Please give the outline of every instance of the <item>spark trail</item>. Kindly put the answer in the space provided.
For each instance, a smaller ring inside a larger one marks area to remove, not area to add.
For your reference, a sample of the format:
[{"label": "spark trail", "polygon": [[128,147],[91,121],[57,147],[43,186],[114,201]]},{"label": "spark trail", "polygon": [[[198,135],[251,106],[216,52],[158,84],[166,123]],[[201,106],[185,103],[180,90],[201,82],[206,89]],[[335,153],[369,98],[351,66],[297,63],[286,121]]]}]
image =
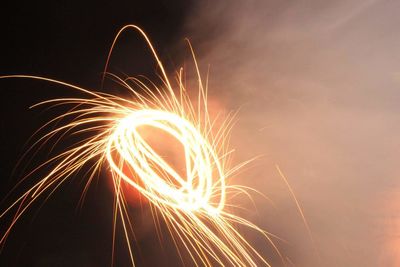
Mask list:
[{"label": "spark trail", "polygon": [[[154,217],[155,225],[160,218],[165,222],[178,250],[184,249],[196,266],[211,266],[216,264],[234,266],[250,266],[269,265],[267,259],[256,250],[237,229],[237,225],[243,225],[260,233],[276,251],[280,255],[279,251],[272,241],[271,235],[249,221],[229,211],[229,198],[238,194],[248,194],[250,189],[239,185],[229,185],[228,180],[248,162],[230,168],[229,136],[234,116],[229,116],[221,122],[210,117],[207,102],[207,88],[203,84],[193,50],[191,49],[198,79],[198,90],[197,99],[193,101],[184,85],[182,68],[177,73],[177,88],[174,89],[154,48],[146,34],[135,25],[127,25],[118,32],[110,50],[105,69],[106,74],[112,51],[121,33],[128,29],[134,29],[142,35],[147,43],[161,72],[162,87],[158,87],[147,80],[133,77],[122,79],[112,74],[107,74],[130,93],[130,98],[85,89],[65,82],[43,77],[24,75],[4,76],[0,78],[27,78],[41,80],[61,85],[80,91],[85,97],[56,99],[45,101],[36,105],[69,106],[69,112],[56,117],[41,128],[42,130],[62,122],[68,121],[46,133],[35,142],[31,149],[42,147],[51,140],[59,142],[71,135],[84,136],[70,148],[48,160],[28,174],[25,178],[30,177],[34,173],[51,166],[50,172],[22,195],[0,215],[1,219],[14,210],[14,216],[9,226],[1,237],[0,244],[4,243],[13,226],[40,196],[53,193],[63,183],[85,166],[89,169],[84,195],[97,173],[104,169],[111,174],[115,196],[114,223],[121,221],[132,264],[134,266],[134,252],[131,245],[133,237],[131,220],[127,207],[127,195],[122,185],[127,184],[133,187],[149,202]],[[142,133],[144,128],[158,130],[168,135],[179,143],[183,152],[184,170],[183,174],[177,171],[146,139]]]}]

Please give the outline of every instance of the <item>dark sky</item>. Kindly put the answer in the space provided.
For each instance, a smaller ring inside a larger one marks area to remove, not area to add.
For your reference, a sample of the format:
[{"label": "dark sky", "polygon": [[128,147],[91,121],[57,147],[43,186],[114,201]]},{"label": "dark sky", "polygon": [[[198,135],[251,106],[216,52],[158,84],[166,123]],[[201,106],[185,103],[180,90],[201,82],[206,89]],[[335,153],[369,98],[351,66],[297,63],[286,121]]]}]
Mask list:
[{"label": "dark sky", "polygon": [[[185,19],[185,13],[191,8],[190,1],[145,0],[145,1],[10,1],[0,8],[1,32],[1,54],[0,75],[13,74],[29,74],[49,77],[77,84],[87,88],[99,89],[101,74],[109,48],[117,31],[125,24],[137,24],[148,32],[157,48],[173,66],[172,56],[176,42],[182,42],[182,25]],[[11,233],[0,256],[0,266],[110,266],[111,261],[112,213],[112,195],[108,183],[100,182],[91,189],[82,209],[77,208],[83,185],[79,176],[58,190],[42,207],[36,205],[24,216]],[[24,160],[14,173],[13,170],[22,154],[29,146],[28,140],[34,131],[55,114],[51,111],[46,112],[42,109],[29,110],[29,106],[46,99],[74,94],[68,89],[42,82],[26,80],[0,80],[1,116],[1,134],[0,198],[3,199],[25,172],[21,167],[33,168],[47,157],[45,152],[34,157],[31,162]],[[154,75],[154,63],[143,52],[144,44],[136,33],[131,33],[121,39],[116,52],[113,71],[138,74]],[[155,236],[151,232],[143,243],[138,236],[142,254],[137,256],[138,266],[154,266],[155,262],[162,261],[164,266],[176,266],[174,255],[166,256],[167,252],[160,251],[160,246],[151,238]],[[117,245],[116,266],[129,266],[124,240],[120,238]],[[2,204],[2,210],[23,190],[24,185]],[[3,219],[0,224],[2,232],[9,221]],[[145,220],[138,220],[138,230]],[[32,181],[41,177],[34,175]]]}]

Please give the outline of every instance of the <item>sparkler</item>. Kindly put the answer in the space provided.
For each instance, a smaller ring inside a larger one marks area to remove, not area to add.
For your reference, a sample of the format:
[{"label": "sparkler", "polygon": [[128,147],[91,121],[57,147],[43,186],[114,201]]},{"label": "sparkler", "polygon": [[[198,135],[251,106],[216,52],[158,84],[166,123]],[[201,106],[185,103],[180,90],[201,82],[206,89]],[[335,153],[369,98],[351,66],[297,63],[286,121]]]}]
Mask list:
[{"label": "sparkler", "polygon": [[[64,98],[45,101],[36,105],[71,106],[70,110],[47,123],[41,129],[62,121],[69,121],[45,134],[30,148],[35,148],[55,139],[59,141],[68,136],[75,135],[84,137],[67,150],[48,160],[28,174],[27,177],[41,169],[51,166],[50,172],[23,194],[1,214],[0,219],[16,208],[15,216],[1,238],[0,245],[4,243],[13,226],[32,204],[43,194],[51,194],[66,180],[85,166],[90,166],[85,187],[84,194],[98,172],[104,168],[111,174],[115,196],[114,226],[119,218],[123,227],[132,265],[134,266],[134,255],[131,245],[131,224],[123,184],[127,184],[135,189],[149,201],[156,225],[160,216],[165,222],[172,237],[177,246],[185,249],[195,265],[211,266],[215,264],[238,266],[249,266],[270,265],[267,261],[245,238],[237,229],[236,225],[243,225],[258,232],[267,239],[280,256],[279,251],[271,239],[271,235],[249,221],[229,212],[229,198],[241,193],[248,194],[249,188],[238,185],[229,185],[228,180],[248,162],[230,168],[229,134],[233,124],[233,115],[228,116],[216,127],[218,119],[210,119],[207,102],[208,95],[207,88],[203,83],[193,50],[190,45],[198,78],[198,93],[196,102],[191,99],[183,81],[183,68],[177,72],[177,90],[174,89],[154,48],[146,34],[135,25],[127,25],[120,30],[114,40],[108,56],[105,69],[106,74],[112,52],[121,33],[128,29],[135,29],[143,36],[149,47],[160,70],[163,84],[161,88],[144,79],[132,77],[122,79],[112,74],[108,74],[117,82],[126,88],[132,97],[122,97],[102,92],[88,90],[65,82],[43,77],[21,75],[5,76],[0,78],[31,78],[59,84],[80,91],[86,97],[76,98]],[[158,153],[142,134],[146,129],[161,131],[178,141],[183,151],[184,173],[180,173]]]}]

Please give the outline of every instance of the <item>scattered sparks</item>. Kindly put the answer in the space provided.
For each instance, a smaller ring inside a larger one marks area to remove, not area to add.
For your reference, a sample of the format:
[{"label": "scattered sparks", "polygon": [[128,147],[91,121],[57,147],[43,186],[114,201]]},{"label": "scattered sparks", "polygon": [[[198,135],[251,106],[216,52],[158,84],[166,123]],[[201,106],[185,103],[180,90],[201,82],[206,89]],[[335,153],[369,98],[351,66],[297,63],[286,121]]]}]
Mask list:
[{"label": "scattered sparks", "polygon": [[[42,77],[21,75],[5,76],[0,78],[32,78],[66,86],[86,94],[81,98],[66,98],[49,100],[35,105],[65,105],[71,107],[70,111],[51,120],[44,128],[60,121],[69,121],[43,135],[33,146],[33,149],[55,138],[59,141],[70,135],[86,135],[70,148],[45,162],[27,176],[50,165],[52,169],[37,183],[28,190],[1,214],[0,219],[16,208],[15,215],[10,225],[1,237],[0,244],[4,244],[5,240],[13,226],[32,204],[43,194],[51,194],[66,180],[85,166],[90,166],[86,182],[85,192],[98,172],[102,170],[111,173],[115,197],[115,207],[114,221],[121,220],[132,264],[134,266],[134,253],[131,246],[132,238],[130,218],[127,209],[126,195],[122,186],[125,183],[135,188],[149,203],[152,208],[154,217],[160,216],[165,222],[175,243],[180,243],[180,248],[184,248],[196,266],[211,266],[215,264],[238,266],[250,266],[269,265],[265,257],[258,252],[237,229],[237,225],[244,225],[258,232],[266,238],[279,254],[278,250],[270,238],[270,234],[248,221],[228,211],[228,197],[241,193],[248,194],[245,186],[228,185],[227,180],[248,162],[229,168],[229,159],[231,152],[228,148],[229,135],[233,121],[233,116],[229,116],[215,128],[217,119],[210,119],[207,103],[207,88],[203,84],[193,51],[192,52],[198,78],[198,91],[197,100],[193,102],[184,85],[182,68],[177,74],[177,89],[174,89],[158,56],[148,37],[141,29],[134,25],[127,25],[119,31],[112,45],[106,64],[105,73],[115,44],[121,33],[130,28],[138,31],[145,39],[160,69],[163,87],[158,87],[144,79],[131,77],[124,79],[108,74],[129,92],[132,97],[122,97],[102,92],[93,91],[60,81]],[[159,130],[180,143],[183,153],[184,173],[179,172],[165,159],[157,151],[142,134],[143,128]]]}]

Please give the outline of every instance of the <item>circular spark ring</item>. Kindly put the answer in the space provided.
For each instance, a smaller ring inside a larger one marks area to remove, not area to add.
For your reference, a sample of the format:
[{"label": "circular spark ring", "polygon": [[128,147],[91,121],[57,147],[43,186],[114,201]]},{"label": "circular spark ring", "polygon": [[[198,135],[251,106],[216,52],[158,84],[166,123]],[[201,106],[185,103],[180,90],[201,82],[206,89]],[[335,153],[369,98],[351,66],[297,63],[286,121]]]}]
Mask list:
[{"label": "circular spark ring", "polygon": [[[49,78],[25,75],[0,76],[0,78],[32,78],[70,87],[87,95],[83,98],[63,98],[46,101],[39,104],[75,105],[70,111],[51,120],[46,126],[68,118],[72,120],[44,134],[32,147],[40,147],[45,143],[55,139],[56,143],[64,136],[70,134],[84,134],[83,139],[67,150],[48,160],[33,170],[30,175],[48,165],[52,166],[52,170],[15,201],[0,215],[1,220],[12,208],[17,207],[17,211],[10,225],[0,239],[0,246],[3,245],[12,227],[21,216],[39,197],[47,191],[51,193],[72,175],[94,159],[93,172],[89,175],[84,194],[106,158],[110,167],[115,191],[114,214],[114,227],[119,214],[125,235],[132,265],[135,266],[131,244],[131,236],[127,224],[131,225],[123,190],[120,186],[123,181],[135,188],[156,207],[164,219],[178,249],[185,248],[196,266],[228,265],[233,266],[270,266],[260,253],[236,230],[235,224],[243,225],[257,231],[268,240],[283,260],[282,256],[266,232],[250,222],[224,209],[227,194],[234,196],[240,193],[246,193],[245,187],[235,186],[226,186],[225,180],[247,163],[241,164],[228,170],[226,145],[232,121],[228,120],[223,122],[220,129],[213,134],[214,121],[210,121],[207,103],[207,86],[203,87],[194,52],[189,43],[198,77],[198,108],[194,108],[190,97],[183,82],[183,68],[178,72],[178,96],[173,89],[162,63],[149,39],[141,29],[134,25],[127,25],[120,30],[114,40],[108,55],[104,72],[106,74],[112,51],[121,33],[130,28],[138,31],[145,39],[161,72],[161,78],[165,88],[150,88],[138,78],[121,79],[112,75],[123,86],[136,97],[134,101],[115,95],[92,91],[67,83]],[[182,145],[185,172],[181,175],[158,153],[155,145],[148,143],[140,128],[144,126],[157,129],[170,135]],[[176,240],[180,240],[183,246],[177,246]],[[135,86],[131,87],[127,81],[131,81]],[[115,227],[113,245],[115,240]]]},{"label": "circular spark ring", "polygon": [[[194,125],[187,120],[173,113],[157,110],[138,110],[121,120],[109,140],[107,147],[107,158],[112,170],[126,182],[134,187],[151,201],[156,204],[162,204],[174,208],[183,209],[187,211],[203,211],[213,215],[223,209],[225,201],[225,179],[222,167],[217,154],[211,145]],[[143,138],[137,128],[142,126],[149,126],[165,131],[181,143],[183,147],[186,169],[186,179],[182,178]],[[128,166],[136,176],[136,180],[123,171],[123,166]]]}]

